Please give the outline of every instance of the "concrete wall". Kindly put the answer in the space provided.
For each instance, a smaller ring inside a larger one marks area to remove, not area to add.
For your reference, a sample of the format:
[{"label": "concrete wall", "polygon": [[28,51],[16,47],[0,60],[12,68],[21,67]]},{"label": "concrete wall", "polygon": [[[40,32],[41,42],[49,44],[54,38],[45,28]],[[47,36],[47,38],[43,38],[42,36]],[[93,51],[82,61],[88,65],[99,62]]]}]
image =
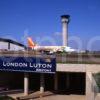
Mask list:
[{"label": "concrete wall", "polygon": [[86,70],[86,65],[84,64],[57,64],[57,66],[56,71],[59,72],[85,72]]},{"label": "concrete wall", "polygon": [[100,72],[100,64],[59,64],[58,62],[56,70],[58,72],[89,72],[96,73]]},{"label": "concrete wall", "polygon": [[57,68],[56,71],[59,72],[85,72],[86,74],[86,100],[100,100],[97,98],[100,98],[100,96],[96,93],[95,92],[94,88],[95,86],[93,77],[93,73],[99,73],[100,71],[100,64],[57,64]]},{"label": "concrete wall", "polygon": [[56,60],[59,64],[59,62],[62,63],[69,63],[72,64],[70,63],[76,64],[74,63],[78,64],[80,63],[83,64],[100,64],[100,55],[98,54],[92,54],[94,53],[86,54],[81,54],[75,53],[77,54],[73,53],[70,53],[72,54],[57,54],[56,56]]}]

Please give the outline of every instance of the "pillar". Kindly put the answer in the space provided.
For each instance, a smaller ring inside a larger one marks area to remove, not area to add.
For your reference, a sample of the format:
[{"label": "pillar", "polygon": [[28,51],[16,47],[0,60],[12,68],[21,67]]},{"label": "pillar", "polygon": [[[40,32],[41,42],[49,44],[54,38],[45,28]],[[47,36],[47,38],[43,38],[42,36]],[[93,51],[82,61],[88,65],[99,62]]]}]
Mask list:
[{"label": "pillar", "polygon": [[67,91],[69,91],[70,85],[70,74],[68,73],[66,73],[66,87]]},{"label": "pillar", "polygon": [[94,97],[93,84],[92,86],[93,80],[92,82],[93,77],[91,72],[86,72],[86,100],[95,100]]},{"label": "pillar", "polygon": [[29,77],[28,73],[24,73],[24,95],[28,95],[29,82]]},{"label": "pillar", "polygon": [[45,87],[44,75],[42,72],[40,75],[40,92],[41,94],[44,93],[44,85]]},{"label": "pillar", "polygon": [[57,91],[58,89],[58,77],[57,73],[55,73],[54,78],[54,90]]}]

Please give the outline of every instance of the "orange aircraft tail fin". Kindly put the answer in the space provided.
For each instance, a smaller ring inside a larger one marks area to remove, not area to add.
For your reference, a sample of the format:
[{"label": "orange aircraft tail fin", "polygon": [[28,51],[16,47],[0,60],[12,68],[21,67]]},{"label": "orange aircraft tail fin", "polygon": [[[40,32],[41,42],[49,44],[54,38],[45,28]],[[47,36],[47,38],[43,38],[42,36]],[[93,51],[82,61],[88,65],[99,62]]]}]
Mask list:
[{"label": "orange aircraft tail fin", "polygon": [[33,49],[36,45],[35,44],[29,36],[28,38],[28,47]]}]

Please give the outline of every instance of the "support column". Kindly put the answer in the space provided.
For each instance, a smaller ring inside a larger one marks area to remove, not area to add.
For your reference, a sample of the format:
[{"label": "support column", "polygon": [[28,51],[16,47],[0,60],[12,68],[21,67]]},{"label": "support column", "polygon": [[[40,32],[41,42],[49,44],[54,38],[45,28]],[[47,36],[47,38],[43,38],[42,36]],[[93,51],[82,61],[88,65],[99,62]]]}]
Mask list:
[{"label": "support column", "polygon": [[42,72],[40,75],[40,92],[41,94],[44,93],[45,82],[44,78],[44,74]]},{"label": "support column", "polygon": [[57,91],[58,89],[58,77],[57,73],[55,73],[54,78],[54,90]]},{"label": "support column", "polygon": [[93,82],[92,79],[93,77],[91,72],[86,72],[86,100],[94,100],[94,94],[92,82]]},{"label": "support column", "polygon": [[66,87],[67,91],[69,91],[70,85],[70,74],[68,73],[66,73]]},{"label": "support column", "polygon": [[28,73],[24,73],[24,95],[28,95],[29,83],[29,77]]}]

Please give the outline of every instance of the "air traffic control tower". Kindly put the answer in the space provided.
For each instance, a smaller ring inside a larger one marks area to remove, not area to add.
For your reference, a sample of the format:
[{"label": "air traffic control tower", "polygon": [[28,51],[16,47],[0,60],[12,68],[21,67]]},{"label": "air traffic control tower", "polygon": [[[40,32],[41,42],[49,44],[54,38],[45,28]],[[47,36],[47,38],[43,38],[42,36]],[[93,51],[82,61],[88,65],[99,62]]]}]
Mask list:
[{"label": "air traffic control tower", "polygon": [[63,39],[62,37],[63,42],[63,46],[68,46],[68,24],[70,20],[70,16],[68,15],[63,15],[61,16],[62,26],[62,35]]}]

